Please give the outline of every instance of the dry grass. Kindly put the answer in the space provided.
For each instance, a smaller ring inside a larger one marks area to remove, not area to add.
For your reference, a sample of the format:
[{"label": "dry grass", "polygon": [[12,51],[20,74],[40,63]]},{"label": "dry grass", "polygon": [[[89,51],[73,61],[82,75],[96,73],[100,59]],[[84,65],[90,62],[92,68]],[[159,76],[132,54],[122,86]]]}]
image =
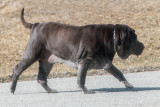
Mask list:
[{"label": "dry grass", "polygon": [[[20,12],[23,7],[25,7],[25,19],[29,22],[35,23],[36,22],[40,22],[53,21],[58,22],[75,25],[96,24],[104,23],[109,24],[107,23],[116,24],[118,23],[123,24],[127,24],[135,29],[140,41],[144,43],[146,48],[142,55],[138,57],[132,56],[128,59],[124,61],[116,56],[114,60],[115,65],[122,70],[127,71],[138,71],[151,70],[155,69],[160,68],[160,35],[159,37],[160,31],[160,0],[46,0],[4,0],[0,2],[0,62],[0,78],[1,82],[9,81],[8,76],[11,75],[12,69],[18,62],[20,60],[23,53],[26,45],[29,38],[29,30],[26,30],[22,25],[20,21]],[[51,74],[55,74],[56,75],[61,74],[65,75],[72,74],[76,75],[75,70],[70,68],[66,66],[57,64],[54,67]],[[32,79],[30,78],[36,76],[38,72],[38,64],[36,63],[24,72],[22,77],[26,77]],[[98,72],[93,70],[90,74]]]}]

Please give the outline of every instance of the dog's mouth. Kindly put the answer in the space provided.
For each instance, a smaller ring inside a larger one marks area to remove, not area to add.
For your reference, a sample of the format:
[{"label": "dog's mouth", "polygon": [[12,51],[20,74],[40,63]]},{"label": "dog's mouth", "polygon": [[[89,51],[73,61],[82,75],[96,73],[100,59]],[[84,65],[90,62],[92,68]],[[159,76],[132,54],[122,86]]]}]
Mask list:
[{"label": "dog's mouth", "polygon": [[126,59],[130,56],[123,56],[119,57],[122,59]]}]

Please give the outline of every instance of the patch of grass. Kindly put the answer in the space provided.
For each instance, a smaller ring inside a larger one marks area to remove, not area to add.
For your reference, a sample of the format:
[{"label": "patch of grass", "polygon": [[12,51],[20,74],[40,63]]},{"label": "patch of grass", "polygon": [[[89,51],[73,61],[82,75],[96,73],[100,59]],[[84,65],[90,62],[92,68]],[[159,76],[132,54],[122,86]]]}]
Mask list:
[{"label": "patch of grass", "polygon": [[[23,7],[25,7],[25,19],[29,22],[33,23],[38,22],[42,22],[53,21],[58,22],[75,25],[96,24],[118,24],[116,23],[123,24],[127,24],[135,29],[139,40],[143,42],[145,46],[145,49],[142,55],[138,57],[134,56],[130,56],[130,58],[126,60],[122,60],[116,56],[113,63],[120,69],[125,72],[140,71],[152,70],[159,69],[160,65],[160,35],[159,37],[160,31],[160,0],[46,0],[4,0],[0,2],[0,62],[0,82],[10,81],[9,77],[12,73],[13,68],[19,61],[24,51],[29,38],[29,30],[25,29],[21,23],[20,18],[20,12]],[[49,77],[53,77],[53,75],[60,75],[59,77],[67,75],[76,75],[76,70],[70,68],[65,65],[55,64]],[[21,80],[27,80],[23,78],[31,79],[36,77],[38,69],[38,63],[35,63],[28,69],[22,74]],[[92,70],[89,73],[95,72],[97,75],[99,71]]]}]

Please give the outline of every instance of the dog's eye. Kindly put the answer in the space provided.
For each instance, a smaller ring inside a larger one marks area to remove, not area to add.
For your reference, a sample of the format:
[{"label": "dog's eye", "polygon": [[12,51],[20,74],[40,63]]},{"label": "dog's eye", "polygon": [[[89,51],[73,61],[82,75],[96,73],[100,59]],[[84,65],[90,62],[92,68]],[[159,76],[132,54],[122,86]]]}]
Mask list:
[{"label": "dog's eye", "polygon": [[134,32],[130,30],[129,32],[128,30],[128,34],[131,34],[129,35],[134,34]]}]

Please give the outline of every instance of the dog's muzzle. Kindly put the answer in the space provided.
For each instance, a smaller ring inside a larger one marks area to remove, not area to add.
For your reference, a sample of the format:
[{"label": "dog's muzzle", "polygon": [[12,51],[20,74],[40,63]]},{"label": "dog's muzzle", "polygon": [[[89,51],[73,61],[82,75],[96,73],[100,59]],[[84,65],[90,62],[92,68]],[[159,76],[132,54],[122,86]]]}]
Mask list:
[{"label": "dog's muzzle", "polygon": [[130,50],[132,54],[137,55],[137,56],[142,54],[143,51],[145,47],[144,47],[143,43],[142,43],[138,41],[137,41],[133,43],[132,44],[130,49],[132,50]]}]

